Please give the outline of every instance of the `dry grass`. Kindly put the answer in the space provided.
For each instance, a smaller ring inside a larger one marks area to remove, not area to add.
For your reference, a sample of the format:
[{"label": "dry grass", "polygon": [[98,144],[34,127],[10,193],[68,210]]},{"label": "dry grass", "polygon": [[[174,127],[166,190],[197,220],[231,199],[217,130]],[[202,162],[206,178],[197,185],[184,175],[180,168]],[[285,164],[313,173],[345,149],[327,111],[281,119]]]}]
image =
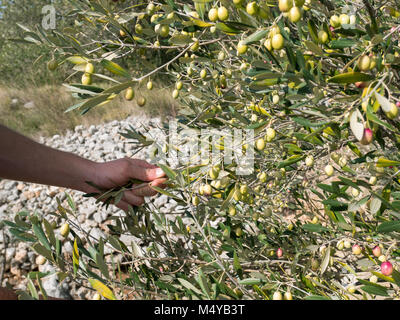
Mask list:
[{"label": "dry grass", "polygon": [[[164,117],[168,115],[174,115],[177,107],[177,103],[171,96],[170,90],[154,88],[152,91],[145,89],[135,89],[136,96],[144,96],[147,101],[146,107],[140,108],[135,101],[126,101],[123,97],[123,93],[109,103],[100,107],[96,107],[82,117],[77,110],[67,113],[63,113],[67,108],[77,102],[65,88],[61,86],[45,86],[43,87],[32,87],[21,90],[20,89],[0,87],[0,123],[25,135],[35,138],[41,135],[46,136],[50,136],[56,134],[61,134],[67,130],[81,124],[86,125],[97,124],[114,120],[121,120],[129,116],[136,115],[146,115],[150,117]],[[34,108],[27,108],[23,105],[30,102],[34,102]]]}]

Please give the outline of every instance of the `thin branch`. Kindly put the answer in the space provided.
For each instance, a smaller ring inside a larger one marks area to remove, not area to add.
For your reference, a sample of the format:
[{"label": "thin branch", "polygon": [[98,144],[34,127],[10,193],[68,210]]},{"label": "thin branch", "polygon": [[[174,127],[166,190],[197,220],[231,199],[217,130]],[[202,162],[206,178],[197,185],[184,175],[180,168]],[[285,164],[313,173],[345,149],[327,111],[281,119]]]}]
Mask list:
[{"label": "thin branch", "polygon": [[335,8],[333,4],[330,0],[321,0],[320,2],[326,6],[329,11],[334,11],[335,9]]},{"label": "thin branch", "polygon": [[378,32],[378,28],[376,20],[376,16],[375,11],[371,4],[370,4],[368,0],[362,0],[370,16],[371,20],[371,24],[373,28],[373,30],[376,34]]}]

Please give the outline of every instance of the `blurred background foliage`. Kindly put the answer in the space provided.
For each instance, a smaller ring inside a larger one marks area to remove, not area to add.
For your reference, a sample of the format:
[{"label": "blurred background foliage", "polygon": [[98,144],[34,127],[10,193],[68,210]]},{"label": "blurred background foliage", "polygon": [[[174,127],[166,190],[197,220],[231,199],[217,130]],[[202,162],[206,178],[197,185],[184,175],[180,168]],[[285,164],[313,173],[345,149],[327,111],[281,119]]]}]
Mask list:
[{"label": "blurred background foliage", "polygon": [[[49,48],[44,46],[35,46],[31,44],[21,42],[11,41],[19,36],[21,30],[18,24],[23,25],[31,29],[35,30],[35,25],[40,24],[43,18],[42,9],[45,4],[43,1],[35,0],[1,0],[0,9],[0,85],[21,88],[34,85],[38,86],[48,84],[61,83],[67,74],[66,72],[51,73],[43,62],[51,59],[51,52]],[[57,19],[57,24],[66,25],[73,23],[73,20],[66,16],[59,15],[68,10],[68,5],[66,1],[58,0],[54,0],[53,4],[57,9],[58,14]]]},{"label": "blurred background foliage", "polygon": [[[51,47],[24,42],[21,37],[24,28],[29,28],[33,32],[37,32],[37,26],[41,25],[46,13],[42,13],[43,8],[50,4],[56,8],[56,30],[61,32],[67,28],[80,23],[76,13],[72,9],[71,2],[63,0],[42,1],[38,0],[0,0],[0,123],[31,137],[59,134],[80,124],[88,125],[101,123],[107,121],[124,119],[130,115],[144,113],[151,117],[157,115],[164,115],[173,112],[176,104],[172,98],[165,100],[165,94],[159,94],[162,90],[160,77],[153,79],[155,90],[143,92],[148,102],[145,108],[138,108],[134,102],[129,102],[122,99],[116,99],[106,107],[100,108],[82,118],[78,113],[63,114],[65,110],[74,103],[73,97],[67,93],[62,85],[67,79],[80,82],[80,75],[76,75],[67,65],[60,65],[55,72],[49,71],[46,64],[54,57],[59,58],[57,53]],[[124,57],[118,60],[120,64],[132,70],[142,65],[143,61],[141,57],[137,55]],[[141,53],[146,55],[146,60],[162,59],[160,53],[150,51]],[[35,107],[30,109],[24,108],[25,103],[33,103]],[[98,66],[99,72],[105,71]],[[96,80],[101,83],[101,78]]]}]

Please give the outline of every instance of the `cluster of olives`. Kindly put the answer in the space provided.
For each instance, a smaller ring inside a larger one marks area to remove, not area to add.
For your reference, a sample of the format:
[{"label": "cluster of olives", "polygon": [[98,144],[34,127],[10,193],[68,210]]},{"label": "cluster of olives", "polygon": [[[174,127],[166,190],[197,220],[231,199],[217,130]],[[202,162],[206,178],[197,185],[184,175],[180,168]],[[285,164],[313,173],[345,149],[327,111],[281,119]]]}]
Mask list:
[{"label": "cluster of olives", "polygon": [[302,0],[279,0],[279,9],[283,14],[285,16],[292,22],[295,23],[301,20],[302,16],[302,8],[306,9],[309,7],[304,6],[306,1]]},{"label": "cluster of olives", "polygon": [[280,29],[278,26],[274,25],[275,26],[272,26],[269,32],[268,37],[265,41],[264,44],[268,51],[277,50],[281,50],[284,46],[284,39],[282,35],[281,34]]}]

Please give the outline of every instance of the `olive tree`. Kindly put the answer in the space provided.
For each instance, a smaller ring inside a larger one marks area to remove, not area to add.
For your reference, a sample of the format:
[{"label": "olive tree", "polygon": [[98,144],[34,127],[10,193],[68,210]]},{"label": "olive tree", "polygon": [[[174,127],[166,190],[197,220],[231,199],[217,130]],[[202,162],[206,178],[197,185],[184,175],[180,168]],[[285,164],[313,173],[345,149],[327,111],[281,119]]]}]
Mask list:
[{"label": "olive tree", "polygon": [[[49,67],[56,72],[59,64],[69,66],[80,82],[70,80],[65,85],[79,101],[67,111],[86,113],[122,94],[142,107],[146,102],[140,92],[151,89],[151,81],[163,75],[163,84],[182,105],[173,128],[166,126],[164,142],[154,141],[131,128],[121,128],[122,134],[139,148],[152,147],[156,161],[169,176],[169,189],[156,189],[184,207],[184,212],[163,215],[150,203],[115,217],[107,239],[95,240],[78,236],[79,225],[73,222],[77,210],[71,200],[69,208],[59,206],[59,213],[71,226],[71,232],[63,238],[55,237],[53,228],[46,219],[32,216],[23,224],[13,225],[14,233],[31,241],[33,249],[59,267],[62,277],[71,276],[78,281],[87,281],[106,298],[111,299],[139,298],[262,299],[369,299],[399,297],[400,275],[398,271],[400,218],[399,165],[399,129],[398,110],[400,106],[399,7],[396,1],[338,1],[271,0],[255,1],[237,0],[157,1],[146,3],[139,1],[70,1],[75,23],[70,29],[36,33],[42,44],[51,47],[59,58]],[[134,187],[136,180],[127,185],[94,194],[106,205],[119,202],[125,189]],[[120,239],[123,234],[136,235],[147,242],[145,251],[133,243],[123,243]],[[106,261],[103,246],[110,246],[125,257],[121,262]],[[60,252],[61,241],[70,241],[74,252]],[[185,146],[197,152],[183,162]],[[127,62],[134,59],[139,62],[132,69]],[[193,149],[187,140],[198,144],[199,149]]]}]

